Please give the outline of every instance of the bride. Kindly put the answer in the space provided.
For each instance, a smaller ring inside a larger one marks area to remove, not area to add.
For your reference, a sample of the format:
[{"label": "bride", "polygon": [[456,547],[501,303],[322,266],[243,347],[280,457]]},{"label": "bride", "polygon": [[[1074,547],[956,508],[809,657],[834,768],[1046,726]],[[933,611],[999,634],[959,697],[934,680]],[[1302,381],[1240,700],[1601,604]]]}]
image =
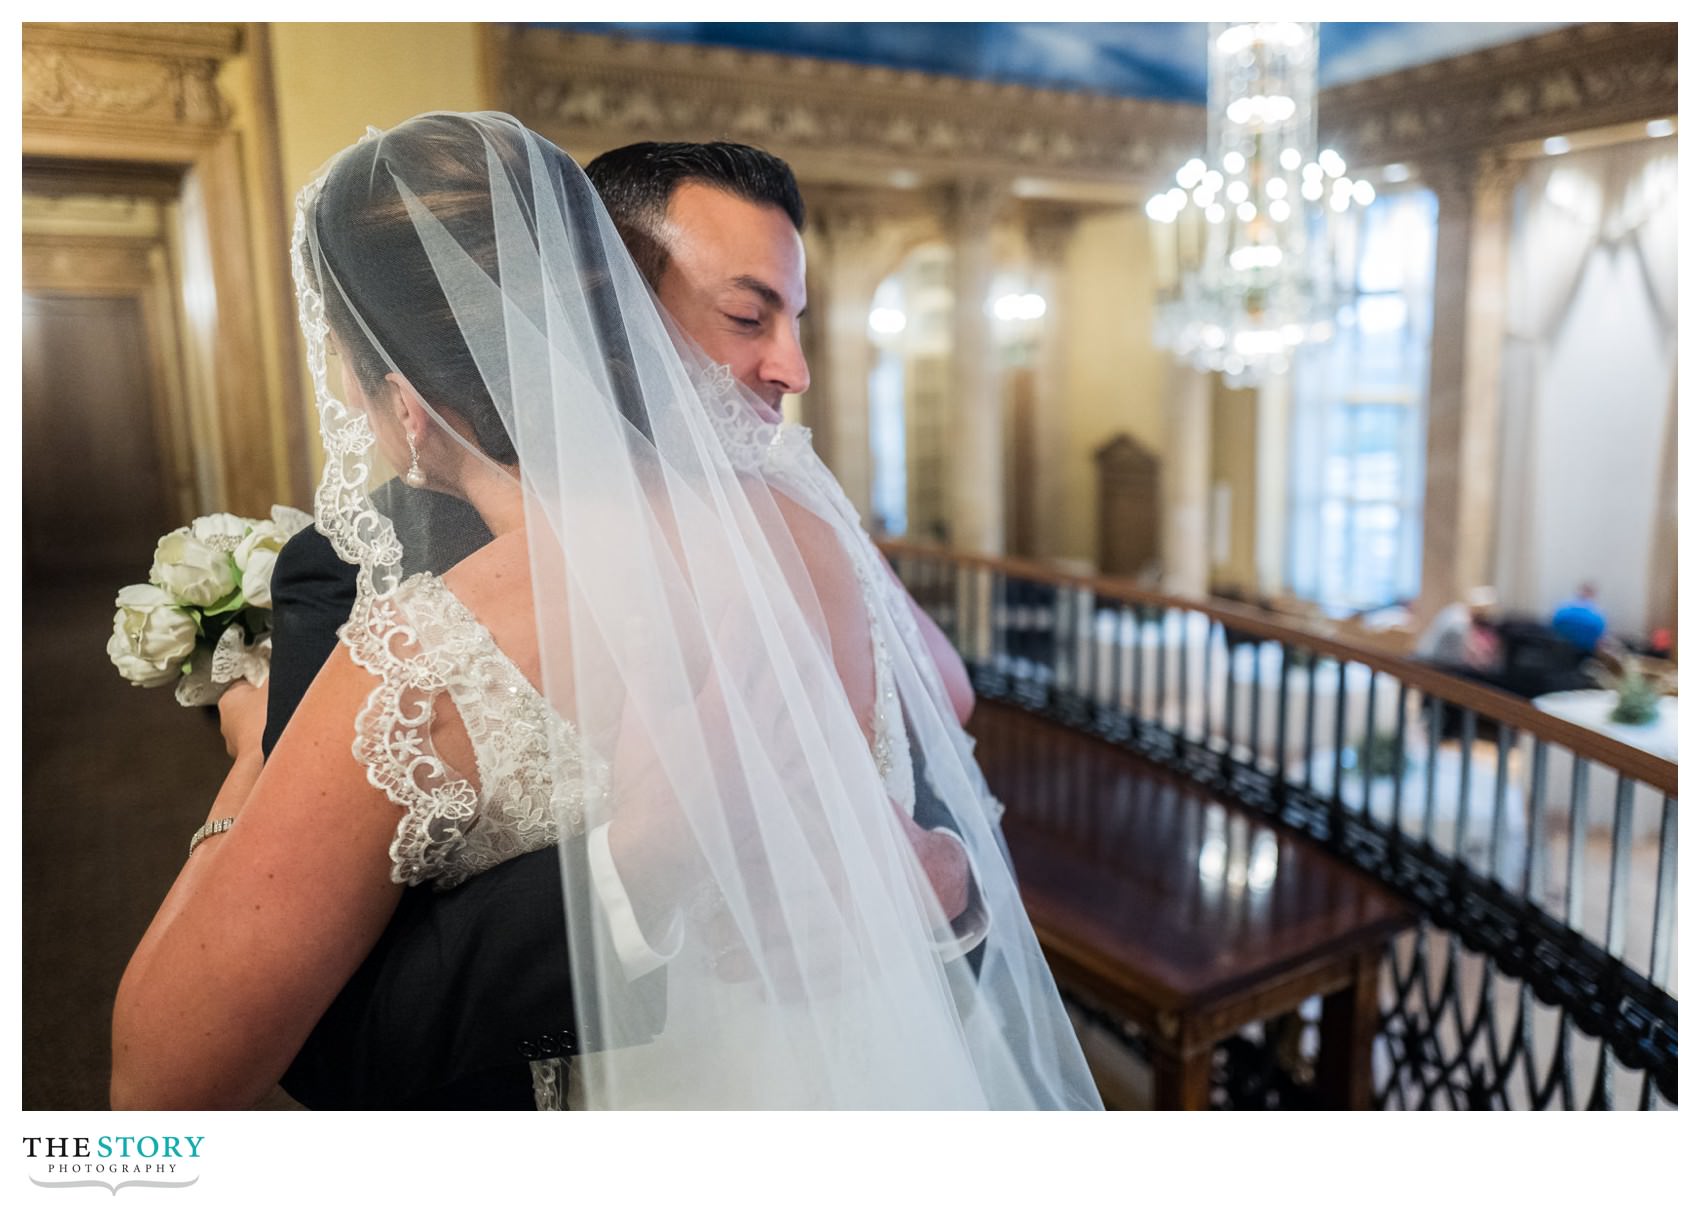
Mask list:
[{"label": "bride", "polygon": [[[538,1072],[540,1103],[590,1107],[1095,1108],[1097,1096],[996,839],[993,801],[905,603],[805,431],[785,425],[685,340],[656,304],[584,175],[564,153],[503,114],[428,114],[347,148],[299,198],[293,260],[326,457],[315,520],[357,572],[357,600],[341,640],[266,762],[240,758],[123,978],[113,1019],[114,1107],[248,1107],[275,1084],[316,1022],[383,931],[407,883],[452,888],[528,851],[560,847],[572,996],[560,1016],[576,1039],[571,1069]],[[951,925],[916,856],[927,837],[912,821],[918,776],[958,823],[990,931],[976,970],[950,946]],[[492,538],[440,576],[402,568],[444,568],[470,545],[448,522],[389,519],[371,496],[381,463],[470,504]]]}]

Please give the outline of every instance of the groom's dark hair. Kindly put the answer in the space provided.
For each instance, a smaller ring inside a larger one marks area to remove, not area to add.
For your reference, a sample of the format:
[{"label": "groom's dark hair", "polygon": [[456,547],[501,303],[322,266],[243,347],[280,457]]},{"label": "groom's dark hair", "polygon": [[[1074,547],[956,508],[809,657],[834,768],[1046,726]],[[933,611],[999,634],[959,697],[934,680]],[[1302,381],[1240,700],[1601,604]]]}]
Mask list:
[{"label": "groom's dark hair", "polygon": [[599,194],[638,268],[653,288],[657,285],[669,261],[664,229],[667,208],[674,191],[685,182],[699,182],[755,204],[779,207],[800,232],[805,222],[804,203],[793,172],[782,159],[758,148],[733,142],[642,142],[610,150],[585,165],[585,172]]}]

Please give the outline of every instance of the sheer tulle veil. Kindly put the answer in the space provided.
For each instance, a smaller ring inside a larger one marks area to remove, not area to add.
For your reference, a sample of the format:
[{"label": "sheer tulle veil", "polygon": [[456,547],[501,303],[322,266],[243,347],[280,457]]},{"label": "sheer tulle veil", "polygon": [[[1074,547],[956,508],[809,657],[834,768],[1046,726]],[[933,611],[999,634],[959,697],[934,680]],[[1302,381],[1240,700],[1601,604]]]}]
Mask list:
[{"label": "sheer tulle veil", "polygon": [[[466,537],[387,517],[371,496],[384,464],[407,456],[371,411],[345,398],[330,360],[356,343],[417,397],[470,476],[504,477],[522,499],[537,647],[514,655],[563,723],[540,752],[590,794],[558,806],[563,839],[613,827],[626,841],[620,865],[657,961],[641,978],[615,944],[582,849],[562,845],[573,1019],[581,1043],[574,1096],[587,1107],[1059,1108],[1098,1106],[1097,1096],[997,839],[995,804],[902,596],[803,428],[766,422],[747,390],[703,357],[662,313],[585,176],[567,155],[505,114],[429,114],[367,137],[338,155],[299,199],[292,259],[327,462],[314,508],[318,526],[360,571],[353,624],[387,608],[408,567],[436,568]],[[940,943],[952,932],[904,834],[898,812],[913,812],[919,776],[957,822],[990,924],[978,970]],[[477,826],[469,782],[417,736],[431,706],[416,676],[391,739],[408,757],[408,785],[391,796],[458,796],[467,830]],[[854,706],[834,654],[852,641],[876,653],[872,716]],[[451,311],[460,342],[422,347],[408,313],[415,305]],[[412,261],[372,235],[379,221],[402,227]],[[427,637],[372,663],[433,660]]]}]

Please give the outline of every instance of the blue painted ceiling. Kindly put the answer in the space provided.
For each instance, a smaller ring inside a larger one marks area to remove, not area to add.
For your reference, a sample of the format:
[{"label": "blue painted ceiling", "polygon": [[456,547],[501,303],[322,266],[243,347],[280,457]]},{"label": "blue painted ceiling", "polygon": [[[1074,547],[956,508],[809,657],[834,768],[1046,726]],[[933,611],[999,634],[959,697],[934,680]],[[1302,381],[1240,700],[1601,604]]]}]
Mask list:
[{"label": "blue painted ceiling", "polygon": [[[556,23],[553,28],[806,55],[1028,85],[1202,104],[1206,97],[1206,23],[734,23]],[[1325,88],[1531,36],[1562,23],[1324,23],[1321,28],[1320,84]]]}]

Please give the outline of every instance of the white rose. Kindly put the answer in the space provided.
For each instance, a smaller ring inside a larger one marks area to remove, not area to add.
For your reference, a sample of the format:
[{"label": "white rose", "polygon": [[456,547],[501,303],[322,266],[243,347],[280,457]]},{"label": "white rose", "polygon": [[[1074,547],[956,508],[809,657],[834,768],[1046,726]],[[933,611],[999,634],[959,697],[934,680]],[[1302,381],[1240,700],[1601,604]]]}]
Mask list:
[{"label": "white rose", "polygon": [[107,646],[108,655],[122,676],[138,687],[155,687],[168,684],[178,677],[181,664],[195,649],[197,629],[194,619],[177,605],[166,591],[154,585],[135,585],[123,588],[117,595],[113,634]]},{"label": "white rose", "polygon": [[234,558],[240,571],[243,595],[249,604],[264,608],[271,608],[270,580],[276,559],[288,537],[285,530],[272,521],[257,522],[234,552]]},{"label": "white rose", "polygon": [[261,547],[250,554],[242,576],[242,592],[249,605],[268,609],[272,607],[271,580],[278,552]]},{"label": "white rose", "polygon": [[[238,586],[238,572],[227,551],[221,551],[196,537],[191,528],[181,528],[163,537],[156,548],[150,580],[173,595],[180,602],[206,607],[222,601]],[[231,515],[212,515],[216,518]]]},{"label": "white rose", "polygon": [[214,513],[197,519],[190,525],[191,532],[196,539],[205,545],[219,551],[227,553],[234,551],[254,524],[254,520],[227,513]]}]

